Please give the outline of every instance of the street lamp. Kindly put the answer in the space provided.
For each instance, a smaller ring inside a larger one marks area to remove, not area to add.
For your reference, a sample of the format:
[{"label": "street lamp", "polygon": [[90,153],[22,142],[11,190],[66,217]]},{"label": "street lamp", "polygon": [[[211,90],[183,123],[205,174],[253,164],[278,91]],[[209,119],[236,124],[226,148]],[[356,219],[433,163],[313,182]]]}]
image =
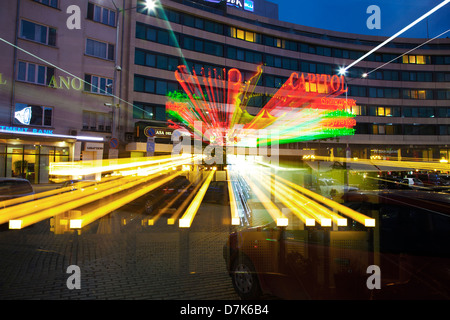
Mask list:
[{"label": "street lamp", "polygon": [[[112,128],[111,137],[117,139],[118,131],[119,126],[116,123],[118,119],[116,109],[119,109],[120,113],[120,96],[117,104],[116,102],[117,94],[117,72],[120,72],[122,69],[118,62],[118,56],[120,23],[119,16],[120,13],[129,10],[136,9],[138,6],[127,8],[118,8],[113,0],[111,0],[116,12],[116,37],[115,60],[114,75],[112,91],[113,100],[112,104],[105,104],[105,106],[110,106],[112,109],[112,117],[113,115],[112,124]],[[158,0],[144,0],[144,8],[150,11],[154,10],[156,8],[156,4]],[[109,158],[117,158],[116,152],[111,152],[110,148]],[[115,129],[117,125],[117,130]]]}]

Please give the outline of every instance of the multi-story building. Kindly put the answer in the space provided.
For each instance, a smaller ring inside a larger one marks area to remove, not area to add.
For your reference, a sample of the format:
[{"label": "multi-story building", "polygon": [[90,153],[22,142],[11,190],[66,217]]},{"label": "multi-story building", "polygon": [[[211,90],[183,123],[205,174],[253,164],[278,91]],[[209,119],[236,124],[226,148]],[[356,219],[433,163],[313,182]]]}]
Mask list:
[{"label": "multi-story building", "polygon": [[[0,176],[26,177],[33,183],[49,182],[49,164],[54,162],[84,159],[103,159],[104,142],[109,142],[112,130],[112,111],[114,83],[116,46],[116,25],[117,13],[112,3],[103,1],[25,0],[5,2],[0,14],[1,19],[0,70],[2,81],[0,89]],[[80,28],[72,27],[78,23]],[[68,10],[71,5],[75,10]]]},{"label": "multi-story building", "polygon": [[[248,110],[255,115],[260,109],[293,72],[335,75],[341,66],[347,66],[386,38],[355,34],[350,34],[302,26],[278,20],[276,5],[265,1],[234,1],[227,1],[229,5],[212,3],[216,1],[161,0],[162,6],[150,11],[135,1],[128,5],[137,7],[135,13],[127,16],[124,56],[126,71],[121,93],[122,98],[135,104],[133,111],[128,112],[127,126],[133,134],[136,141],[146,141],[141,129],[147,126],[165,126],[165,106],[168,91],[180,90],[174,76],[174,71],[179,64],[187,64],[190,69],[201,75],[201,68],[218,70],[234,68],[240,69],[246,81],[255,73],[259,64],[264,64],[263,72]],[[281,154],[299,156],[302,149],[316,149],[316,154],[328,155],[332,149],[335,156],[348,156],[366,159],[370,158],[430,160],[449,159],[450,131],[450,40],[445,38],[436,39],[424,45],[425,39],[397,38],[347,71],[346,82],[348,89],[347,98],[356,100],[357,106],[353,108],[357,121],[355,135],[320,142],[314,141],[291,143],[280,147]],[[129,151],[144,152],[145,145],[133,143],[129,145]]]},{"label": "multi-story building", "polygon": [[[169,93],[182,90],[174,75],[177,66],[185,64],[199,75],[204,70],[238,68],[246,81],[255,73],[258,66],[263,64],[263,72],[247,109],[254,116],[293,73],[336,75],[341,66],[347,66],[386,38],[324,30],[303,26],[278,20],[278,5],[264,0],[217,1],[213,0],[161,0],[151,11],[142,0],[111,1],[107,0],[39,1],[22,0],[7,3],[1,12],[3,38],[11,44],[1,43],[1,72],[0,125],[9,128],[1,131],[0,174],[6,176],[19,173],[11,167],[21,157],[28,162],[28,168],[47,165],[47,161],[100,157],[146,156],[147,128],[157,128],[155,154],[171,152],[170,130],[167,125],[166,104]],[[280,146],[281,156],[297,158],[313,149],[316,154],[365,158],[374,157],[423,160],[450,159],[450,39],[440,38],[423,45],[426,39],[397,38],[348,70],[346,77],[347,98],[357,100],[352,112],[356,114],[356,134],[323,141],[301,141]],[[81,29],[69,29],[65,23],[70,16],[66,11],[68,5],[77,5],[81,11]],[[41,111],[43,116],[32,116],[28,125],[14,117],[29,106]],[[26,128],[51,131],[46,136],[21,135],[18,131]],[[80,140],[86,136],[103,138],[99,145]],[[118,149],[113,149],[116,145],[110,139],[118,137]],[[89,148],[98,148],[97,153],[89,154]],[[42,175],[35,182],[46,181],[46,176]],[[113,114],[118,123],[113,126]]]}]

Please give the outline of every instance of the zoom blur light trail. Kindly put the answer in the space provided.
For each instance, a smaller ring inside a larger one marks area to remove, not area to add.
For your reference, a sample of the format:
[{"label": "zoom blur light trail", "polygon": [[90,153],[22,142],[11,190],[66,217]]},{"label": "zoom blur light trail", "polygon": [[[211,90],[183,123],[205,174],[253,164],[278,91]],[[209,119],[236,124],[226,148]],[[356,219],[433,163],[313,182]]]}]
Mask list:
[{"label": "zoom blur light trail", "polygon": [[69,176],[81,176],[99,173],[136,168],[175,161],[181,159],[185,159],[191,155],[180,155],[178,156],[160,156],[144,158],[144,160],[137,161],[136,158],[105,159],[101,160],[84,161],[51,163],[49,173],[50,175]]},{"label": "zoom blur light trail", "polygon": [[120,179],[105,183],[98,186],[93,185],[88,187],[71,191],[70,187],[57,190],[68,191],[61,194],[54,194],[51,191],[52,196],[51,196],[36,200],[22,203],[15,206],[8,207],[0,210],[0,224],[28,215],[64,204],[68,203],[99,192],[111,190],[112,188],[120,186],[135,179],[130,178],[125,179]]},{"label": "zoom blur light trail", "polygon": [[69,225],[70,229],[80,229],[97,220],[109,213],[138,198],[166,183],[173,179],[177,176],[181,174],[181,171],[171,175],[147,186],[138,189],[138,190],[126,195],[122,196],[115,200],[105,205],[84,214],[80,217],[76,219],[71,219]]},{"label": "zoom blur light trail", "polygon": [[[69,193],[63,197],[57,196],[55,199],[51,198],[46,198],[38,200],[39,202],[34,201],[18,206],[10,207],[8,211],[0,210],[1,221],[9,221],[9,225],[10,229],[20,229],[59,214],[76,208],[101,199],[124,190],[149,181],[152,179],[159,177],[160,173],[171,169],[173,165],[182,165],[190,162],[190,158],[185,158],[184,160],[180,160],[154,167],[154,174],[146,177],[135,177],[131,176],[124,180],[113,181],[110,183],[106,183],[99,186],[95,186]],[[42,210],[43,207],[47,210]]]},{"label": "zoom blur light trail", "polygon": [[243,175],[244,180],[245,180],[253,192],[261,203],[266,209],[278,226],[288,226],[288,219],[279,209],[264,193],[247,175]]},{"label": "zoom blur light trail", "polygon": [[300,186],[289,181],[275,174],[277,180],[278,179],[283,183],[287,185],[292,188],[297,190],[309,197],[330,207],[331,208],[335,209],[345,215],[362,224],[367,227],[375,227],[375,219],[372,218],[351,209],[332,200],[320,195]]},{"label": "zoom blur light trail", "polygon": [[228,168],[226,168],[227,174],[227,180],[229,196],[230,201],[231,219],[231,224],[234,225],[240,225],[240,219],[237,206],[236,199],[233,187],[232,182],[231,174]]},{"label": "zoom blur light trail", "polygon": [[172,207],[172,206],[178,199],[182,197],[184,193],[188,191],[194,183],[192,182],[187,185],[187,186],[183,188],[181,192],[178,192],[178,194],[170,200],[164,208],[160,209],[158,213],[150,219],[148,219],[148,225],[154,225],[159,218],[164,214],[166,213],[168,209]]},{"label": "zoom blur light trail", "polygon": [[289,209],[293,209],[293,212],[308,226],[314,225],[311,220],[312,218],[323,226],[326,227],[331,227],[331,223],[333,219],[339,226],[346,226],[346,219],[340,216],[311,199],[304,196],[277,181],[275,176],[272,180],[265,169],[261,168],[257,170],[265,174],[259,180],[261,184],[274,196],[280,199]]},{"label": "zoom blur light trail", "polygon": [[[280,198],[280,200],[284,198],[285,202],[289,204],[288,208],[293,209],[300,209],[308,215],[313,217],[315,221],[321,224],[321,226],[331,227],[331,221],[333,221],[339,226],[347,226],[347,219],[339,215],[327,208],[323,206],[319,203],[311,199],[304,196],[290,188],[278,182],[275,177],[274,181],[275,185],[275,189],[279,189],[283,192],[277,192],[276,196]],[[313,225],[310,219],[306,219],[306,217],[302,216],[303,220],[306,225]],[[285,193],[288,198],[282,194]]]},{"label": "zoom blur light trail", "polygon": [[210,183],[214,176],[216,169],[214,168],[208,175],[205,181],[189,206],[186,210],[186,211],[180,219],[179,222],[179,227],[182,228],[189,228],[191,225],[194,218],[207,191]]}]

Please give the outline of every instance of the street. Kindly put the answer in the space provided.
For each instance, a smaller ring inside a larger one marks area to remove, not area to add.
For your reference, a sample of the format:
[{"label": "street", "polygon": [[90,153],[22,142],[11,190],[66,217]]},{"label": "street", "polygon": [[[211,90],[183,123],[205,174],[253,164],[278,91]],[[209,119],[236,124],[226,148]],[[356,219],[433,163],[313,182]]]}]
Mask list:
[{"label": "street", "polygon": [[[190,228],[179,228],[177,223],[173,225],[167,225],[167,216],[163,216],[152,225],[143,225],[144,215],[135,213],[135,207],[125,206],[81,229],[81,234],[73,233],[57,234],[50,230],[50,220],[48,219],[21,230],[10,230],[3,226],[0,235],[0,300],[13,299],[136,299],[181,300],[223,299],[230,300],[239,299],[233,288],[231,280],[226,271],[222,248],[231,229],[229,207],[215,204],[202,204]],[[81,288],[69,290],[66,283],[71,274],[66,272],[70,265],[77,265],[80,269]]]}]

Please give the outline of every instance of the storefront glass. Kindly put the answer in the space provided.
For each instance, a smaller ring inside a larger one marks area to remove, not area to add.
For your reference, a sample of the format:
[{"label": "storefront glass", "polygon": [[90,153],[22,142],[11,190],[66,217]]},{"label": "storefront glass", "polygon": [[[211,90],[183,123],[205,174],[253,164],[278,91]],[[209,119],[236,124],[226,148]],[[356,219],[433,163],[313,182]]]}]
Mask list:
[{"label": "storefront glass", "polygon": [[64,162],[69,161],[69,147],[61,147],[34,145],[12,145],[0,144],[0,176],[5,177],[15,177],[28,179],[32,184],[45,183],[49,183],[49,176],[48,172],[50,162]]}]

